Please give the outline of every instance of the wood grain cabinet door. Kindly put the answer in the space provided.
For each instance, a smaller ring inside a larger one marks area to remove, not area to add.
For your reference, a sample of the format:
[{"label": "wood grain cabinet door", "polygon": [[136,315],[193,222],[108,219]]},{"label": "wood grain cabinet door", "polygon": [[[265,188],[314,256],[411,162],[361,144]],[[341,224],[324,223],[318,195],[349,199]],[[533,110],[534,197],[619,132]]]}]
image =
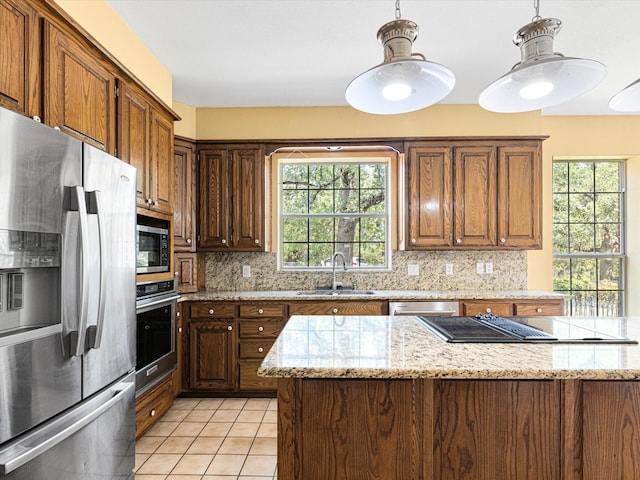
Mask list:
[{"label": "wood grain cabinet door", "polygon": [[541,182],[541,169],[540,148],[536,146],[511,146],[499,148],[498,179],[498,246],[532,249],[542,249],[541,216],[542,203]]},{"label": "wood grain cabinet door", "polygon": [[229,207],[230,197],[228,164],[227,159],[227,151],[223,149],[204,149],[199,151],[199,170],[200,196],[198,234],[198,250],[206,251],[219,250],[228,250],[230,244],[229,231],[230,218]]},{"label": "wood grain cabinet door", "polygon": [[153,211],[169,214],[173,214],[174,167],[173,166],[174,159],[173,154],[173,121],[162,115],[159,111],[152,107],[150,121],[150,185],[149,189],[152,200],[150,207]]},{"label": "wood grain cabinet door", "polygon": [[451,247],[453,243],[452,150],[448,147],[410,147],[406,171],[407,201],[407,249],[414,249],[440,247]]},{"label": "wood grain cabinet door", "polygon": [[496,156],[496,148],[488,146],[470,146],[455,148],[454,171],[454,185],[455,223],[454,238],[455,245],[463,247],[488,247],[496,245],[497,236],[496,201],[497,203],[496,176],[497,163]]},{"label": "wood grain cabinet door", "polygon": [[29,116],[41,115],[39,107],[40,83],[39,67],[40,59],[40,31],[37,12],[26,2],[19,0],[0,0],[0,106],[4,107]]},{"label": "wood grain cabinet door", "polygon": [[234,390],[238,382],[237,346],[237,338],[234,320],[192,320],[189,323],[190,390]]},{"label": "wood grain cabinet door", "polygon": [[174,146],[174,211],[173,215],[174,225],[174,252],[196,252],[196,221],[197,187],[196,183],[197,175],[194,151],[194,145],[190,142],[175,139]]},{"label": "wood grain cabinet door", "polygon": [[71,37],[52,24],[44,21],[44,34],[45,89],[48,93],[44,98],[45,112],[44,119],[47,124],[59,128],[64,132],[111,154],[115,154],[115,109],[116,87],[114,74]]},{"label": "wood grain cabinet door", "polygon": [[231,240],[233,249],[237,251],[263,251],[265,247],[264,234],[265,230],[264,197],[264,155],[261,149],[252,148],[232,149],[229,159],[231,163],[232,185],[231,191],[232,199],[232,209]]}]

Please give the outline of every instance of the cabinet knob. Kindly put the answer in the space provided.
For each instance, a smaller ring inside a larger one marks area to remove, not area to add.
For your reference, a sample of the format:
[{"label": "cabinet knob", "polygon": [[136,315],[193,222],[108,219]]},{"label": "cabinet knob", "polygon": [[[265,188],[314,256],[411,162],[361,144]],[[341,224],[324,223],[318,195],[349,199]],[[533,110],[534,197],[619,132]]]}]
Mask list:
[{"label": "cabinet knob", "polygon": [[263,353],[264,350],[263,347],[259,347],[258,350],[259,353]]},{"label": "cabinet knob", "polygon": [[259,239],[255,239],[255,244],[259,244],[260,243]]},{"label": "cabinet knob", "polygon": [[146,201],[147,204],[150,205],[154,202],[152,200],[151,198],[147,198]]},{"label": "cabinet knob", "polygon": [[258,312],[259,314],[263,314],[264,312],[264,310],[263,309],[259,309]]},{"label": "cabinet knob", "polygon": [[176,312],[176,316],[179,317],[180,317],[180,312],[178,312],[180,311]]},{"label": "cabinet knob", "polygon": [[506,239],[505,238],[501,238],[500,241],[502,243],[506,243]]},{"label": "cabinet knob", "polygon": [[264,327],[263,326],[259,326],[258,329],[259,332],[263,332],[264,331]]},{"label": "cabinet knob", "polygon": [[230,325],[227,327],[228,331],[232,331],[233,330],[233,326]]},{"label": "cabinet knob", "polygon": [[186,240],[187,245],[188,244],[191,244],[192,242],[192,238],[191,240],[190,238]]},{"label": "cabinet knob", "polygon": [[214,314],[215,312],[215,310],[213,309],[209,309],[208,313],[210,314]]},{"label": "cabinet knob", "polygon": [[332,311],[335,315],[336,314],[338,313],[338,308],[333,308]]},{"label": "cabinet knob", "polygon": [[156,415],[156,411],[157,410],[153,409],[149,412],[150,417],[154,417]]},{"label": "cabinet knob", "polygon": [[35,115],[31,118],[33,118],[33,120],[39,123],[41,123],[41,118],[39,116]]},{"label": "cabinet knob", "polygon": [[539,307],[536,309],[537,314],[538,313],[542,313],[543,309]]},{"label": "cabinet knob", "polygon": [[59,126],[55,126],[53,127],[56,131],[60,132],[61,130]]},{"label": "cabinet knob", "polygon": [[461,244],[462,242],[463,241],[459,238],[457,238],[456,241],[457,244]]},{"label": "cabinet knob", "polygon": [[487,313],[491,313],[492,311],[492,309],[491,308],[487,308],[486,311]]},{"label": "cabinet knob", "polygon": [[412,238],[411,241],[412,244],[415,244],[416,243],[416,239],[414,238]]},{"label": "cabinet knob", "polygon": [[179,272],[177,270],[175,273],[174,271],[174,276],[177,277],[179,276]]},{"label": "cabinet knob", "polygon": [[182,327],[179,327],[178,329],[178,333],[182,333]]},{"label": "cabinet knob", "polygon": [[226,239],[222,239],[221,242],[222,244],[226,244],[227,243]]},{"label": "cabinet knob", "polygon": [[153,205],[157,207],[158,205],[158,201],[157,200],[153,202]]}]

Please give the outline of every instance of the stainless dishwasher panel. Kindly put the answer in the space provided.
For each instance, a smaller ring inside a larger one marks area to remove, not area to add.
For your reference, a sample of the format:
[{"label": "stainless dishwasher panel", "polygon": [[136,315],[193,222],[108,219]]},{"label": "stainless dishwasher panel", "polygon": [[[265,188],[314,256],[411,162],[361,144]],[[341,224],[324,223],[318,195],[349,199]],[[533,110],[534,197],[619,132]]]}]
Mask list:
[{"label": "stainless dishwasher panel", "polygon": [[389,302],[389,315],[393,316],[397,316],[401,315],[406,316],[459,316],[459,303],[452,301],[404,301],[400,302]]}]

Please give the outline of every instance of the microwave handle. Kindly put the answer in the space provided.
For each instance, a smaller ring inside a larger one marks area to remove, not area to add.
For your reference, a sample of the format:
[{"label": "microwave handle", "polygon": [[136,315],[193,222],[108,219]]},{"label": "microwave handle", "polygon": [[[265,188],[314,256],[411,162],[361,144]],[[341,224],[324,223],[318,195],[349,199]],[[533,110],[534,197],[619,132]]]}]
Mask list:
[{"label": "microwave handle", "polygon": [[106,277],[107,251],[105,237],[104,212],[102,206],[102,196],[101,191],[97,190],[87,194],[88,202],[88,213],[97,215],[98,233],[98,242],[100,254],[99,271],[99,288],[98,313],[96,325],[88,327],[87,332],[89,348],[97,349],[100,348],[105,318]]}]

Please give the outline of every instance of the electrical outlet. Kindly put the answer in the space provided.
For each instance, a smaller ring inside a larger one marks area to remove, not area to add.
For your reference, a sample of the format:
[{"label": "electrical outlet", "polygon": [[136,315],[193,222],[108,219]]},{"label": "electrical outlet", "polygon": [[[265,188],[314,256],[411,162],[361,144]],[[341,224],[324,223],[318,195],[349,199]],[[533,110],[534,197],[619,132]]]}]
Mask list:
[{"label": "electrical outlet", "polygon": [[479,274],[483,274],[484,272],[484,263],[480,262],[476,263],[476,273]]},{"label": "electrical outlet", "polygon": [[493,264],[489,262],[487,263],[485,263],[485,273],[490,274],[494,273],[493,272]]},{"label": "electrical outlet", "polygon": [[410,276],[415,276],[419,275],[419,265],[417,264],[408,264],[408,273],[406,273]]},{"label": "electrical outlet", "polygon": [[249,265],[243,265],[242,270],[242,275],[244,278],[248,278],[251,277],[251,266]]},{"label": "electrical outlet", "polygon": [[445,266],[445,274],[448,275],[453,275],[453,264],[447,263]]}]

